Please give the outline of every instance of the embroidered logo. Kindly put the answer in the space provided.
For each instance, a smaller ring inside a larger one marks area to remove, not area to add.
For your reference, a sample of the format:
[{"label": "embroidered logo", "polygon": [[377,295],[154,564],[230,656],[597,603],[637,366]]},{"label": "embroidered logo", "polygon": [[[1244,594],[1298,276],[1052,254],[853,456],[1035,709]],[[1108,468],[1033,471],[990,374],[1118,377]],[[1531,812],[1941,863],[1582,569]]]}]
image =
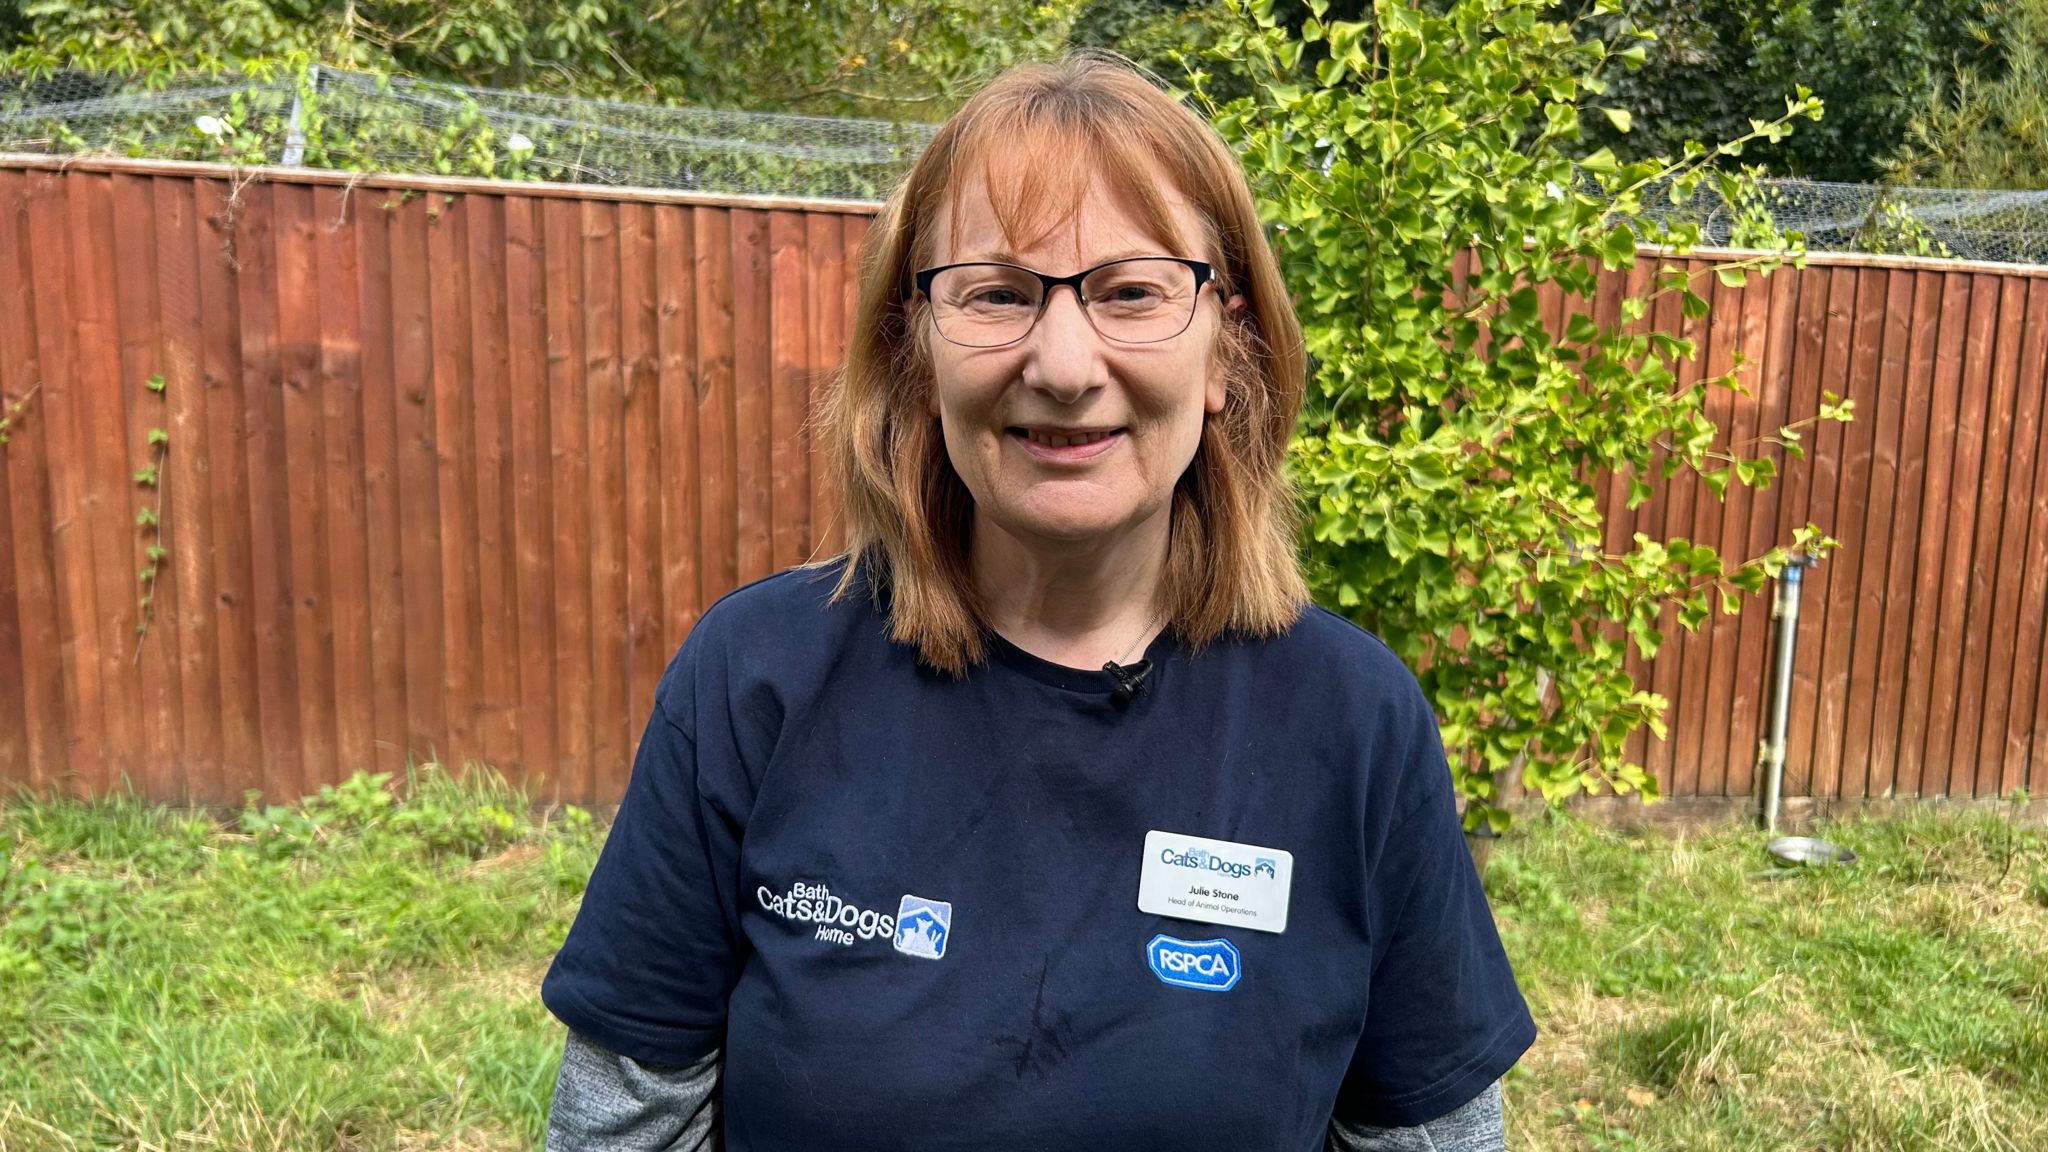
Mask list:
[{"label": "embroidered logo", "polygon": [[1189,941],[1162,934],[1153,937],[1146,947],[1148,966],[1162,982],[1174,986],[1214,992],[1225,992],[1235,987],[1242,975],[1241,957],[1235,946],[1225,938]]},{"label": "embroidered logo", "polygon": [[757,900],[764,911],[798,923],[816,925],[814,939],[843,946],[851,946],[858,940],[870,940],[880,936],[893,936],[897,926],[887,915],[860,908],[834,894],[822,883],[807,883],[800,880],[783,893],[774,893],[765,884],[757,888]]},{"label": "embroidered logo", "polygon": [[907,894],[902,897],[895,920],[894,946],[897,951],[913,956],[934,960],[942,958],[945,953],[952,915],[951,904]]}]

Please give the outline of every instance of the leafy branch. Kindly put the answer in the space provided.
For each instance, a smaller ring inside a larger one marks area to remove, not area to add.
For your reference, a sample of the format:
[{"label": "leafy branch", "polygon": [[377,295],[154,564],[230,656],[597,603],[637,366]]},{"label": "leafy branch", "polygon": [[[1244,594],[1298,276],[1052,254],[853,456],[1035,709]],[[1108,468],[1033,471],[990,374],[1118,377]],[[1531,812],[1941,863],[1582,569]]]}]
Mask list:
[{"label": "leafy branch", "polygon": [[6,402],[0,413],[0,446],[10,442],[11,435],[27,408],[30,401],[40,389],[41,384],[39,380],[29,388],[19,399]]},{"label": "leafy branch", "polygon": [[[138,505],[135,522],[147,542],[144,549],[145,564],[138,572],[139,595],[138,602],[137,645],[133,659],[139,663],[143,643],[153,618],[153,601],[158,573],[168,551],[162,546],[162,509],[165,480],[163,469],[171,446],[167,430],[152,426],[147,435],[150,458],[133,476],[135,483],[151,490],[154,498],[152,503]],[[166,386],[165,376],[158,372],[147,379],[144,386],[161,398]]]}]

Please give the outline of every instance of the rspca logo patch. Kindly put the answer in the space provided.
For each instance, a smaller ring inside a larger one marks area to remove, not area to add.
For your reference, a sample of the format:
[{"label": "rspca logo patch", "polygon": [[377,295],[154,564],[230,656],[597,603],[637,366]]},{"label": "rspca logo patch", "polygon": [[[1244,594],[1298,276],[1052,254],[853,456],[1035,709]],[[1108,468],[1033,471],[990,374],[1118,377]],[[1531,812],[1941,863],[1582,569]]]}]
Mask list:
[{"label": "rspca logo patch", "polygon": [[949,934],[952,911],[950,902],[936,901],[907,894],[902,897],[895,923],[894,946],[897,951],[916,957],[937,960],[944,956]]},{"label": "rspca logo patch", "polygon": [[1189,941],[1162,934],[1154,937],[1146,946],[1147,964],[1161,981],[1172,986],[1215,992],[1225,992],[1235,987],[1242,975],[1241,957],[1235,946],[1227,939]]}]

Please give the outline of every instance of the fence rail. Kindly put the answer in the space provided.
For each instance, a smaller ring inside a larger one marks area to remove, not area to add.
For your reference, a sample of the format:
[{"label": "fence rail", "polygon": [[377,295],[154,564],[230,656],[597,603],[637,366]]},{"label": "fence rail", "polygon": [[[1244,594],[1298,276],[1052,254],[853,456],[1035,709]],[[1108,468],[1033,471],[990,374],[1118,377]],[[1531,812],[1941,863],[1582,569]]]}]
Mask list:
[{"label": "fence rail", "polygon": [[[479,758],[566,801],[616,800],[660,671],[701,608],[726,589],[833,547],[833,503],[804,424],[817,388],[842,352],[854,294],[853,261],[873,207],[275,170],[249,173],[202,165],[0,158],[0,395],[30,398],[0,465],[0,781],[54,791],[103,792],[126,775],[145,796],[235,803],[247,788],[282,798],[411,757]],[[1816,407],[1823,388],[1857,400],[1856,423],[1828,426],[1774,488],[1714,502],[1686,475],[1660,484],[1648,505],[1612,516],[1610,545],[1639,530],[1756,553],[1812,518],[1845,542],[1807,584],[1786,795],[1850,798],[2048,790],[2048,447],[2048,270],[1819,256],[1808,268],[1717,290],[1693,373],[1725,371],[1741,348],[1748,395],[1717,394],[1712,415],[1738,441]],[[1672,642],[1642,676],[1673,701],[1670,742],[1638,736],[1635,750],[1673,797],[1742,797],[1750,791],[1769,627],[1763,601]],[[170,438],[159,490],[137,483],[157,427]],[[166,549],[138,645],[150,545]],[[1608,276],[1593,311],[1617,316],[1624,278]],[[134,522],[162,493],[160,528]]]}]

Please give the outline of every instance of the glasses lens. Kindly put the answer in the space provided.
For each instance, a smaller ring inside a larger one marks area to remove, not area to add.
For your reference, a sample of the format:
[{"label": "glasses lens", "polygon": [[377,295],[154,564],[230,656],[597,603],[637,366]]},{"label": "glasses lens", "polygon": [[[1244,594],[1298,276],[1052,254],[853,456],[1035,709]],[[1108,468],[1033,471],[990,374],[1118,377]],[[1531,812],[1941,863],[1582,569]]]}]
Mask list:
[{"label": "glasses lens", "polygon": [[1135,259],[1116,262],[1098,269],[1084,280],[1083,288],[1094,325],[1104,337],[1128,343],[1154,342],[1174,338],[1188,327],[1193,314],[1197,289],[1195,274],[1187,265],[1171,260]]},{"label": "glasses lens", "polygon": [[1019,268],[998,264],[968,264],[945,269],[934,278],[930,294],[934,318],[943,337],[958,344],[982,347],[1002,345],[1023,338],[1034,324],[1039,310],[1042,285],[1036,277]]}]

